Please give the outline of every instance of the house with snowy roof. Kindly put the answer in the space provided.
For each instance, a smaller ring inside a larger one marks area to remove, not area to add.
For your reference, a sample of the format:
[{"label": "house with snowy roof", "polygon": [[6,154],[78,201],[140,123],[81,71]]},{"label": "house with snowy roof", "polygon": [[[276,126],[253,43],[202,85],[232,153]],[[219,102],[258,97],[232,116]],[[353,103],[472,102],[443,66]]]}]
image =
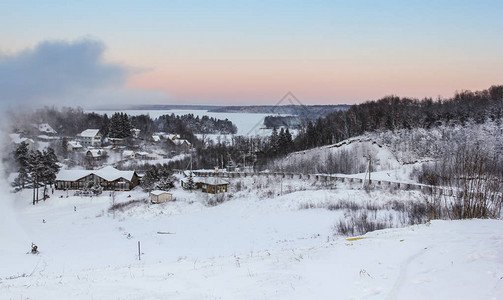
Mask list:
[{"label": "house with snowy roof", "polygon": [[67,150],[71,152],[79,151],[82,150],[83,147],[82,146],[79,142],[71,140],[73,141],[67,141]]},{"label": "house with snowy roof", "polygon": [[134,159],[135,157],[135,152],[132,150],[124,150],[122,153],[122,158],[125,159]]},{"label": "house with snowy roof", "polygon": [[35,141],[32,139],[24,137],[21,137],[21,135],[16,133],[11,133],[13,134],[9,134],[9,136],[14,144],[18,145],[22,143],[26,143],[29,150],[34,150],[35,148]]},{"label": "house with snowy roof", "polygon": [[172,194],[166,191],[160,190],[155,190],[151,192],[150,193],[151,199],[151,203],[157,204],[166,202],[174,200],[173,199]]},{"label": "house with snowy roof", "polygon": [[[229,182],[217,177],[204,177],[192,176],[193,185],[197,189],[201,189],[202,193],[203,192],[214,194],[222,193],[228,191],[228,186]],[[190,189],[190,173],[181,179],[181,184],[182,188],[186,189]]]},{"label": "house with snowy roof", "polygon": [[111,190],[120,191],[131,190],[139,184],[139,177],[135,171],[122,171],[110,166],[108,166],[98,170],[60,170],[56,177],[55,185],[57,189],[62,190],[66,189],[75,190],[89,188],[93,186],[100,186],[105,190]]},{"label": "house with snowy roof", "polygon": [[188,140],[184,139],[175,139],[173,141],[177,147],[181,148],[183,151],[188,152],[189,152],[191,147],[191,143]]},{"label": "house with snowy roof", "polygon": [[90,146],[94,147],[101,146],[102,140],[102,135],[99,130],[100,129],[87,129],[82,132],[82,133],[78,134],[77,139],[83,147],[90,147]]},{"label": "house with snowy roof", "polygon": [[57,132],[47,123],[43,123],[39,124],[33,124],[34,127],[38,129],[40,133],[44,135],[53,136],[57,134]]},{"label": "house with snowy roof", "polygon": [[106,153],[104,150],[100,149],[91,149],[86,152],[86,157],[93,160],[100,160],[105,158],[106,157]]}]

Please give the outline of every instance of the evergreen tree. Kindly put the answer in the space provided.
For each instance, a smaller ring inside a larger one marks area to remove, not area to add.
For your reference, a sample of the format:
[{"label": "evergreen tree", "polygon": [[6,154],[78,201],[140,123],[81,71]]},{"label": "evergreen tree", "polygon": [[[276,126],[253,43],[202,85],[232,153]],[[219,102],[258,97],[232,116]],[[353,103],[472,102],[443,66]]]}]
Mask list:
[{"label": "evergreen tree", "polygon": [[56,176],[60,168],[57,157],[55,154],[53,149],[49,147],[46,151],[45,149],[42,154],[42,160],[43,168],[41,171],[41,179],[40,181],[44,183],[44,194],[43,192],[44,197],[43,199],[45,200],[47,185],[51,185],[55,183]]},{"label": "evergreen tree", "polygon": [[271,156],[275,156],[277,154],[278,144],[279,139],[278,132],[276,127],[274,127],[270,137],[269,144],[269,151],[271,155]]},{"label": "evergreen tree", "polygon": [[144,175],[142,179],[141,185],[144,190],[149,191],[153,190],[155,186],[155,183],[158,181],[159,177],[157,167],[154,165],[150,165],[152,166],[149,166]]},{"label": "evergreen tree", "polygon": [[29,153],[28,146],[26,143],[22,142],[16,149],[14,152],[15,161],[16,161],[18,168],[19,176],[18,174],[17,180],[21,185],[22,188],[24,188],[26,180],[28,179],[29,167],[30,162],[29,159]]},{"label": "evergreen tree", "polygon": [[191,171],[187,180],[187,185],[186,183],[185,188],[189,190],[193,190],[196,189],[195,183],[194,180],[192,171]]},{"label": "evergreen tree", "polygon": [[109,136],[113,138],[126,138],[130,136],[132,127],[127,114],[123,113],[114,113],[114,114],[110,120],[109,131]]}]

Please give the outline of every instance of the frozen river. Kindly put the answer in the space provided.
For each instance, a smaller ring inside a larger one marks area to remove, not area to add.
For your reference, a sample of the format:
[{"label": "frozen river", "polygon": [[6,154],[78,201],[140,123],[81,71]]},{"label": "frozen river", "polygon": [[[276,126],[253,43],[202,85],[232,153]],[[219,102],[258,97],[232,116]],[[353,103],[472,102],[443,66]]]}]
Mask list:
[{"label": "frozen river", "polygon": [[223,120],[228,119],[237,126],[237,135],[269,135],[271,131],[264,129],[263,122],[265,117],[272,114],[256,113],[231,113],[209,112],[206,110],[89,110],[86,112],[94,112],[100,114],[107,114],[110,116],[116,112],[122,112],[133,116],[145,114],[150,116],[153,120],[163,115],[170,114],[181,115],[192,114],[201,117],[205,115]]}]

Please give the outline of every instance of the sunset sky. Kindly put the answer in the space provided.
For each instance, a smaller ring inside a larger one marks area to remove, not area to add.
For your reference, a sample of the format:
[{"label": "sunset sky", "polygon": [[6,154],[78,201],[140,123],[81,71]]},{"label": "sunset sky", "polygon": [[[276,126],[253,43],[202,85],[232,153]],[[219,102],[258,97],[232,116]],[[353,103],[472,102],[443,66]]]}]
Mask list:
[{"label": "sunset sky", "polygon": [[94,105],[108,103],[175,104],[274,104],[290,90],[305,104],[357,103],[391,94],[415,97],[450,97],[457,90],[476,90],[503,83],[503,1],[208,1],[173,1],[0,1],[0,98],[5,102],[84,104]]}]

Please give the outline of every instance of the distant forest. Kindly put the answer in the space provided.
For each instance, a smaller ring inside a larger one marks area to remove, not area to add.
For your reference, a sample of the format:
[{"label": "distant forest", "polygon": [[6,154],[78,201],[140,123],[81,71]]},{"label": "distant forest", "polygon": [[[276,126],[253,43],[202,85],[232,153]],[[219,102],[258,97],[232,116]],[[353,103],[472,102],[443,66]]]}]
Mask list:
[{"label": "distant forest", "polygon": [[315,120],[304,120],[298,128],[299,132],[294,139],[287,130],[283,130],[285,118],[265,118],[268,125],[282,130],[274,130],[272,135],[268,138],[248,137],[235,137],[230,144],[221,143],[215,144],[211,143],[201,150],[195,164],[200,168],[207,168],[217,165],[223,160],[245,161],[252,162],[257,170],[267,168],[269,162],[293,152],[336,143],[349,138],[372,132],[397,131],[418,128],[427,130],[441,126],[463,126],[474,123],[481,124],[491,120],[497,124],[503,121],[503,86],[493,86],[486,90],[473,92],[468,91],[457,92],[452,98],[435,100],[427,98],[421,100],[404,97],[388,96],[378,100],[351,106],[349,109],[337,111]]},{"label": "distant forest", "polygon": [[404,129],[421,128],[428,129],[435,126],[444,125],[464,125],[471,121],[480,124],[488,120],[500,122],[503,116],[503,85],[493,86],[486,90],[472,92],[468,91],[456,92],[453,98],[435,100],[428,98],[420,100],[406,97],[388,96],[376,101],[370,101],[357,105],[351,106],[348,110],[331,113],[325,117],[319,118],[315,121],[306,121],[294,141],[294,150],[302,150],[335,143],[351,137],[357,136],[367,132]]},{"label": "distant forest", "polygon": [[230,106],[216,107],[210,110],[212,112],[244,113],[262,113],[269,114],[276,116],[279,114],[297,116],[301,119],[316,119],[338,111],[346,111],[352,106],[343,104],[339,104],[335,105],[280,105],[272,106],[274,105],[252,106]]}]

